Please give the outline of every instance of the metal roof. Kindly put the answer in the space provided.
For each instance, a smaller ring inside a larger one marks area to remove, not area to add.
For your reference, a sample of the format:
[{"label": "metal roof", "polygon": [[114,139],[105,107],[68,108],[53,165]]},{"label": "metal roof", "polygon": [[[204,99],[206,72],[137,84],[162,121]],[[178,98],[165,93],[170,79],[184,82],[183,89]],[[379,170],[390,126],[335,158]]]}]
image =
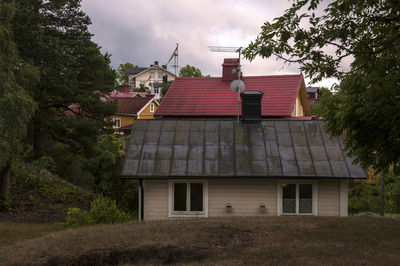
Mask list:
[{"label": "metal roof", "polygon": [[[198,78],[176,78],[163,99],[155,115],[158,116],[174,116],[185,117],[201,116],[205,117],[216,116],[228,116],[233,117],[237,115],[238,111],[238,94],[232,91],[230,87],[231,81],[223,81],[221,77],[202,77]],[[292,111],[298,94],[303,82],[303,77],[300,73],[295,75],[254,76],[242,77],[246,86],[245,90],[257,90],[264,93],[262,100],[262,116],[267,117],[291,116]]]},{"label": "metal roof", "polygon": [[211,178],[234,177],[266,177],[289,178],[366,178],[365,171],[358,165],[353,165],[353,159],[346,156],[343,150],[343,144],[339,138],[330,138],[323,129],[323,121],[273,120],[265,120],[258,124],[245,124],[237,121],[229,120],[137,120],[133,125],[124,167],[121,175],[125,177],[138,178]]}]

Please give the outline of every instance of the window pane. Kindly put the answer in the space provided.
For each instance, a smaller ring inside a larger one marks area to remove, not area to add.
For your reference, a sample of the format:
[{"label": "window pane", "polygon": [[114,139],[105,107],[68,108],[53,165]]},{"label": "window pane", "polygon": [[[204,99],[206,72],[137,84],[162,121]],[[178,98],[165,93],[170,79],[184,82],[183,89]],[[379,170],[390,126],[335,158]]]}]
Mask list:
[{"label": "window pane", "polygon": [[299,213],[312,213],[312,184],[299,184]]},{"label": "window pane", "polygon": [[174,183],[174,211],[186,211],[186,204],[187,194],[186,183]]},{"label": "window pane", "polygon": [[294,184],[283,184],[282,187],[282,213],[296,213],[296,185]]},{"label": "window pane", "polygon": [[190,198],[190,211],[203,211],[203,184],[201,183],[191,183],[190,186]]}]

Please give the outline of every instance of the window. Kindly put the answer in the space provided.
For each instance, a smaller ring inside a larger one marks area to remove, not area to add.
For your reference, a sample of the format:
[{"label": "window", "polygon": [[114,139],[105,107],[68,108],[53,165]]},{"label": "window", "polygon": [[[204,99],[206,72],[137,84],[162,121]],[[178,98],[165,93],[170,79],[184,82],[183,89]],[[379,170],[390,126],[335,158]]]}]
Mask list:
[{"label": "window", "polygon": [[150,72],[150,76],[153,80],[155,77],[155,72],[151,71],[153,72]]},{"label": "window", "polygon": [[162,79],[163,77],[163,73],[162,72],[158,72],[158,78]]},{"label": "window", "polygon": [[207,205],[207,190],[208,192],[207,182],[203,180],[192,180],[188,181],[184,180],[178,180],[174,181],[170,181],[169,198],[170,198],[169,207],[169,217],[207,217],[208,208]]},{"label": "window", "polygon": [[121,119],[119,118],[113,118],[113,128],[120,128],[121,126]]},{"label": "window", "polygon": [[154,112],[154,105],[152,102],[150,105],[150,112]]},{"label": "window", "polygon": [[153,91],[154,91],[155,94],[159,93],[159,88],[158,87],[154,87]]},{"label": "window", "polygon": [[314,182],[296,182],[282,181],[278,186],[278,215],[317,215],[317,200],[316,189],[317,184]]}]

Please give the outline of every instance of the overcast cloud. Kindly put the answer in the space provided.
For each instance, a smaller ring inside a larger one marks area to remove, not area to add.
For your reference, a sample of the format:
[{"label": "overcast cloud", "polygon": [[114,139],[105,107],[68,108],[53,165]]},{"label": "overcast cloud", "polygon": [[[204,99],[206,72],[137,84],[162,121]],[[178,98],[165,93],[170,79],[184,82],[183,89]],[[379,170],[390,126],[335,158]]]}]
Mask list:
[{"label": "overcast cloud", "polygon": [[[122,63],[130,62],[143,67],[148,66],[157,60],[161,64],[165,64],[179,42],[179,65],[183,66],[187,64],[193,65],[201,69],[202,73],[214,76],[221,76],[221,65],[224,58],[238,56],[234,53],[218,53],[209,51],[208,45],[231,46],[240,46],[245,47],[260,33],[263,23],[281,15],[292,3],[288,0],[270,0],[266,1],[258,0],[201,0],[197,1],[171,0],[167,1],[161,0],[136,1],[132,0],[82,0],[82,9],[90,16],[92,23],[90,30],[94,35],[93,40],[101,46],[103,51],[111,54],[112,65],[115,69]],[[299,73],[298,66],[288,65],[274,59],[258,59],[251,62],[244,60],[242,64],[244,75],[250,76],[259,75],[284,74]],[[333,81],[324,81],[321,85],[330,85]],[[168,67],[169,71],[174,72],[173,68]]]}]

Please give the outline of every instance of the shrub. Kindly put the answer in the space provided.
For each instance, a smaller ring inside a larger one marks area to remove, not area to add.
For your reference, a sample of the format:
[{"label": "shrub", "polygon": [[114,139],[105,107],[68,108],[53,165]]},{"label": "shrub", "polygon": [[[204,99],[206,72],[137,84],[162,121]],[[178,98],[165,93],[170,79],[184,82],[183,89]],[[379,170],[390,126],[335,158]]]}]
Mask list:
[{"label": "shrub", "polygon": [[91,206],[89,212],[75,208],[70,208],[67,215],[66,222],[66,227],[74,227],[86,225],[97,224],[109,224],[120,223],[128,221],[132,218],[130,215],[118,209],[115,201],[107,197],[101,196],[91,202]]},{"label": "shrub", "polygon": [[80,209],[78,208],[69,208],[68,211],[66,221],[66,226],[69,227],[76,227],[88,224],[91,224],[91,221],[88,212]]},{"label": "shrub", "polygon": [[89,213],[90,218],[92,219],[95,224],[106,223],[119,223],[127,221],[131,219],[130,215],[122,211],[117,208],[115,200],[113,200],[107,197],[100,196],[91,203],[91,207]]}]

